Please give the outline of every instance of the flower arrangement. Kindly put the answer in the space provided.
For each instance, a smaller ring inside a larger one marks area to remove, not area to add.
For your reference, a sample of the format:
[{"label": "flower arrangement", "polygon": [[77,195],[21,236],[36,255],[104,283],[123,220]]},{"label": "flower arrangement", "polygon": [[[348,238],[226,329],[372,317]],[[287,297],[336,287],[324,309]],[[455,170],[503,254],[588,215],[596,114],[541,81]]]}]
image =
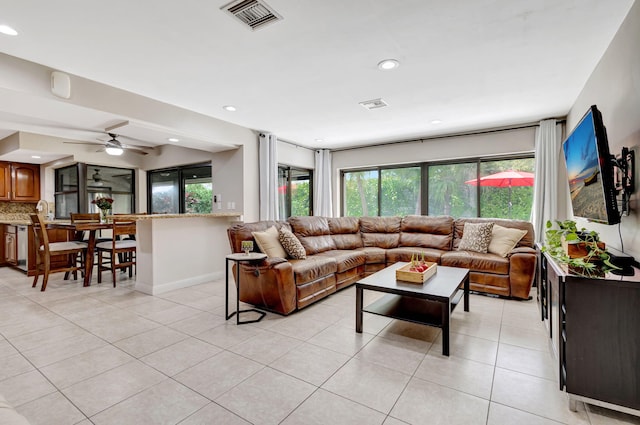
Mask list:
[{"label": "flower arrangement", "polygon": [[110,210],[114,201],[112,198],[103,197],[99,197],[94,200],[90,203],[94,204],[100,209],[104,211],[106,210]]}]

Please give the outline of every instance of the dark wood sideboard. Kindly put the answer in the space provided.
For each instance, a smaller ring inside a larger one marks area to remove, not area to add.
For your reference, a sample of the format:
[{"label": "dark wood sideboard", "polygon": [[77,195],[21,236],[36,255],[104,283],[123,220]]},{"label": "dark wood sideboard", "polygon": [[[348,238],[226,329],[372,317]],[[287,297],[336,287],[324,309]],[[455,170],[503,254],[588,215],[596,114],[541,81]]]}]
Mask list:
[{"label": "dark wood sideboard", "polygon": [[569,407],[574,411],[578,400],[640,416],[640,270],[634,267],[629,277],[608,273],[600,277],[586,277],[569,273],[567,268],[555,262],[549,255],[538,250],[539,255],[537,281],[541,318],[545,323],[551,339],[554,353],[558,361],[559,387],[569,394]]}]

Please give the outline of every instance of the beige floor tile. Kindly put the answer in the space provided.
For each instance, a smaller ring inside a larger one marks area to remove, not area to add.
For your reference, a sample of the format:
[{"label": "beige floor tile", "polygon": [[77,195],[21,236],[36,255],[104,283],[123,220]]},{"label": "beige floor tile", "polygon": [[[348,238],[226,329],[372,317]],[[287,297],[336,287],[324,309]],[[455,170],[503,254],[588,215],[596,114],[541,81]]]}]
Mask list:
[{"label": "beige floor tile", "polygon": [[96,415],[91,417],[92,422],[97,425],[120,425],[126,423],[141,425],[174,424],[194,413],[209,403],[207,399],[186,387],[170,379],[166,379],[158,384],[143,391],[107,409]]},{"label": "beige floor tile", "polygon": [[510,425],[514,424],[523,425],[558,425],[561,423],[549,419],[506,406],[491,402],[489,409],[489,414],[487,422],[487,425]]},{"label": "beige floor tile", "polygon": [[321,389],[318,389],[295,410],[281,423],[285,425],[322,425],[329,424],[352,425],[358,425],[365,424],[369,425],[382,424],[386,415]]},{"label": "beige floor tile", "polygon": [[507,369],[551,380],[556,380],[558,375],[558,363],[552,356],[549,351],[542,351],[505,344],[499,344],[496,366]]},{"label": "beige floor tile", "polygon": [[81,327],[86,329],[97,336],[109,342],[114,342],[142,333],[160,326],[160,324],[141,317],[134,314],[122,311],[119,315],[105,316],[92,316],[84,319],[79,323]]},{"label": "beige floor tile", "polygon": [[560,422],[566,423],[582,416],[586,416],[586,412],[578,413],[571,412],[568,407],[568,399],[566,393],[559,391],[557,382],[499,368],[496,368],[491,401]]},{"label": "beige floor tile", "polygon": [[[330,324],[335,323],[344,317],[349,314],[344,308],[339,307],[327,304],[322,303],[316,303],[298,311],[295,315],[305,318],[325,322]],[[355,315],[351,316],[355,318]]]},{"label": "beige floor tile", "polygon": [[106,345],[99,348],[82,353],[41,368],[41,371],[57,388],[62,389],[87,379],[134,360],[134,358],[116,347],[110,345]]},{"label": "beige floor tile", "polygon": [[14,337],[9,337],[10,342],[20,351],[25,351],[36,348],[44,344],[54,343],[69,338],[87,334],[87,331],[72,323],[66,321],[55,326]]},{"label": "beige floor tile", "polygon": [[4,339],[0,339],[0,359],[3,359],[4,357],[11,356],[18,354],[19,352],[8,341]]},{"label": "beige floor tile", "polygon": [[149,297],[144,299],[144,302],[136,303],[132,305],[124,307],[126,311],[137,314],[141,316],[147,316],[152,314],[157,313],[170,309],[179,305],[179,304],[163,298],[159,297]]},{"label": "beige floor tile", "polygon": [[37,370],[33,370],[28,372],[8,378],[0,382],[0,392],[5,398],[9,404],[16,408],[25,403],[29,402],[56,391],[49,381]]},{"label": "beige floor tile", "polygon": [[162,326],[134,336],[117,341],[114,345],[133,356],[139,358],[152,353],[189,337],[181,332]]},{"label": "beige floor tile", "polygon": [[92,416],[132,396],[137,393],[166,379],[164,375],[138,361],[135,360],[101,374],[80,382],[62,390],[63,394],[88,417]]},{"label": "beige floor tile", "polygon": [[454,314],[451,319],[450,330],[455,333],[463,334],[493,341],[499,341],[501,326],[500,318],[494,316],[490,316],[479,314],[473,312],[469,312],[462,315]]},{"label": "beige floor tile", "polygon": [[171,328],[191,336],[197,335],[221,325],[225,324],[225,320],[223,317],[206,312],[202,312],[185,319],[174,322],[168,325]]},{"label": "beige floor tile", "polygon": [[[495,365],[497,353],[498,342],[488,340],[467,335],[450,332],[450,356],[460,357],[479,362],[491,365]],[[442,355],[442,337],[440,334],[428,353],[435,355]]]},{"label": "beige floor tile", "polygon": [[301,340],[282,335],[269,331],[265,331],[230,348],[228,350],[263,364],[269,364],[296,347],[303,343]]},{"label": "beige floor tile", "polygon": [[338,352],[349,355],[353,355],[356,353],[373,338],[373,335],[365,333],[357,333],[351,329],[337,325],[332,325],[308,340],[309,343]]},{"label": "beige floor tile", "polygon": [[640,424],[640,416],[634,416],[621,412],[589,404],[586,407],[590,421],[592,425],[636,425]]},{"label": "beige floor tile", "polygon": [[308,397],[312,394],[316,387],[295,378],[269,368],[264,368],[215,400],[217,403],[256,425],[265,425],[278,424],[285,418]]},{"label": "beige floor tile", "polygon": [[308,343],[304,343],[290,351],[270,364],[270,367],[317,386],[321,385],[349,360],[349,356],[326,349]]},{"label": "beige floor tile", "polygon": [[25,359],[22,355],[16,352],[17,353],[0,358],[0,364],[2,365],[0,368],[0,381],[35,369],[30,362]]},{"label": "beige floor tile", "polygon": [[65,319],[47,310],[43,310],[36,313],[20,313],[15,317],[20,317],[22,320],[14,321],[4,320],[0,319],[0,334],[4,335],[6,338],[10,338],[53,327],[67,322]]},{"label": "beige floor tile", "polygon": [[59,391],[55,392],[20,406],[17,411],[27,418],[31,425],[73,424],[76,424],[87,418],[70,402]]},{"label": "beige floor tile", "polygon": [[189,318],[201,312],[200,310],[188,306],[180,305],[175,306],[159,312],[156,312],[149,314],[143,316],[148,319],[165,325]]},{"label": "beige floor tile", "polygon": [[209,403],[209,404],[180,423],[180,425],[251,425],[251,424],[228,410],[215,403]]},{"label": "beige floor tile", "polygon": [[441,332],[440,328],[398,320],[392,320],[378,335],[378,336],[389,339],[393,339],[401,341],[407,341],[412,340],[432,343],[436,341]]},{"label": "beige floor tile", "polygon": [[[373,314],[368,313],[364,312],[363,315],[363,332],[365,332],[374,335],[378,334],[390,324],[394,320],[390,318]],[[347,327],[351,329],[355,330],[355,312],[353,315],[349,315],[337,322],[338,325]]]},{"label": "beige floor tile", "polygon": [[43,344],[35,348],[23,352],[24,356],[37,367],[43,367],[88,351],[97,348],[107,345],[106,341],[86,332],[78,336],[64,339]]},{"label": "beige floor tile", "polygon": [[402,421],[398,419],[388,416],[385,420],[383,424],[384,425],[407,425],[407,422]]},{"label": "beige floor tile", "polygon": [[356,359],[352,359],[329,379],[321,388],[386,414],[391,410],[409,380],[410,376],[381,366],[376,364]]},{"label": "beige floor tile", "polygon": [[414,373],[424,358],[431,345],[430,343],[404,338],[404,340],[376,337],[371,341],[356,354],[355,358],[378,364],[387,368],[410,375]]},{"label": "beige floor tile", "polygon": [[485,399],[489,400],[490,398],[493,380],[494,366],[458,357],[449,357],[438,355],[429,354],[423,360],[415,374],[415,377],[435,383]]},{"label": "beige floor tile", "polygon": [[214,400],[260,370],[264,368],[263,365],[230,352],[222,351],[222,352],[174,376],[175,380],[198,392],[211,400]]},{"label": "beige floor tile", "polygon": [[448,425],[485,425],[487,416],[489,401],[440,385],[418,379],[412,379],[390,413],[391,416],[411,424]]},{"label": "beige floor tile", "polygon": [[546,351],[548,349],[549,341],[549,335],[546,331],[541,321],[540,326],[536,329],[532,329],[505,325],[503,321],[501,330],[500,341],[502,343],[518,346],[525,348],[534,349],[542,351]]},{"label": "beige floor tile", "polygon": [[289,317],[278,320],[275,320],[272,326],[267,327],[268,330],[284,335],[306,341],[325,329],[331,325],[323,321],[319,321],[309,317],[297,317],[297,314]]},{"label": "beige floor tile", "polygon": [[215,295],[211,295],[209,296],[205,296],[192,301],[184,302],[184,305],[188,306],[192,308],[207,312],[209,312],[224,306],[225,298]]},{"label": "beige floor tile", "polygon": [[203,341],[190,337],[141,358],[144,363],[160,371],[168,376],[172,376],[201,362],[219,353],[222,349]]},{"label": "beige floor tile", "polygon": [[195,337],[222,348],[229,348],[251,338],[256,335],[264,331],[254,327],[246,325],[236,325],[235,321],[233,322],[227,322],[222,325],[216,327],[196,335]]}]

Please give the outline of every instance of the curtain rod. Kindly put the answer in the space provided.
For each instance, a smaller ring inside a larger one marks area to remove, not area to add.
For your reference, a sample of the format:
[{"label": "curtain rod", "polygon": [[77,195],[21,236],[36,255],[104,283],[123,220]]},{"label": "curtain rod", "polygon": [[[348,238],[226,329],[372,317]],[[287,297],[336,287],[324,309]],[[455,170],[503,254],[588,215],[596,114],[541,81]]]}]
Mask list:
[{"label": "curtain rod", "polygon": [[[391,145],[403,143],[421,142],[429,140],[443,139],[464,136],[487,134],[513,130],[525,129],[539,126],[539,122],[529,123],[516,126],[492,129],[474,131],[459,133],[448,134],[423,138],[394,141],[343,148],[331,149],[331,153],[336,152],[346,151],[364,148]],[[561,124],[566,122],[566,118],[556,118],[556,124]]]}]

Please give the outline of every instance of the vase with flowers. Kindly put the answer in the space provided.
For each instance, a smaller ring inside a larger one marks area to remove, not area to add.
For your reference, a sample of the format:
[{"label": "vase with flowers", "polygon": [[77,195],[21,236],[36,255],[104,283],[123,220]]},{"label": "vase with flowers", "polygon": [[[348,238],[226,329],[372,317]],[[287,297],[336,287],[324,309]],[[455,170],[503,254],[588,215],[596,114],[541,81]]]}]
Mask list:
[{"label": "vase with flowers", "polygon": [[90,203],[97,205],[96,206],[100,209],[101,213],[100,218],[101,216],[101,222],[107,222],[106,218],[112,208],[112,205],[114,201],[112,198],[104,197],[99,197],[95,199]]}]

